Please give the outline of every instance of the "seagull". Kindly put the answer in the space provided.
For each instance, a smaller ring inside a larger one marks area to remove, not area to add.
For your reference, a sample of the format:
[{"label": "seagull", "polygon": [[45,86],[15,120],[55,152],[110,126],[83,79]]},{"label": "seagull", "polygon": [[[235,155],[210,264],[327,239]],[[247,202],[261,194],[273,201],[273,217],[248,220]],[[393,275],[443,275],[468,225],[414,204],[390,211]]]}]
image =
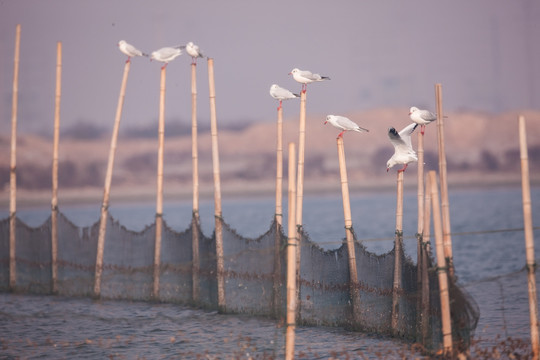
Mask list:
[{"label": "seagull", "polygon": [[300,95],[293,93],[290,91],[277,85],[278,84],[273,84],[270,88],[270,94],[274,99],[279,100],[279,105],[278,110],[281,109],[283,100],[293,99],[299,97]]},{"label": "seagull", "polygon": [[318,74],[313,74],[311,71],[307,70],[299,70],[298,68],[294,68],[289,74],[289,75],[293,75],[294,80],[302,84],[302,91],[305,93],[307,89],[307,84],[309,83],[321,81],[326,80],[330,80],[330,78],[326,76],[322,76]]},{"label": "seagull", "polygon": [[412,134],[418,125],[419,124],[413,123],[404,128],[398,133],[392,126],[388,131],[388,136],[390,140],[394,147],[395,152],[392,156],[387,162],[387,173],[390,168],[397,164],[402,164],[404,165],[402,169],[398,170],[398,172],[404,172],[410,162],[418,161],[416,153],[412,148],[411,137]]},{"label": "seagull", "polygon": [[196,65],[196,59],[199,58],[203,58],[204,56],[198,45],[197,45],[190,41],[184,46],[180,46],[176,48],[183,50],[185,49],[188,54],[192,57],[192,64]]},{"label": "seagull", "polygon": [[410,108],[409,116],[412,121],[417,124],[421,125],[421,134],[423,135],[425,130],[425,126],[433,121],[437,119],[437,116],[431,112],[427,110],[422,110],[414,106]]},{"label": "seagull", "polygon": [[166,63],[163,65],[162,69],[166,67],[168,63],[176,58],[182,54],[182,50],[178,48],[168,47],[164,47],[151,53],[151,57],[150,55],[151,60],[155,60]]},{"label": "seagull", "polygon": [[131,57],[140,56],[144,56],[148,57],[148,54],[146,54],[136,48],[132,45],[121,39],[118,43],[119,50],[123,53],[128,56],[128,58],[125,63],[130,62]]},{"label": "seagull", "polygon": [[343,134],[347,131],[365,132],[369,132],[369,130],[361,127],[351,120],[347,118],[342,116],[332,115],[328,115],[324,123],[325,124],[329,123],[335,127],[339,129],[344,130],[340,133],[339,133],[337,138],[343,138]]}]

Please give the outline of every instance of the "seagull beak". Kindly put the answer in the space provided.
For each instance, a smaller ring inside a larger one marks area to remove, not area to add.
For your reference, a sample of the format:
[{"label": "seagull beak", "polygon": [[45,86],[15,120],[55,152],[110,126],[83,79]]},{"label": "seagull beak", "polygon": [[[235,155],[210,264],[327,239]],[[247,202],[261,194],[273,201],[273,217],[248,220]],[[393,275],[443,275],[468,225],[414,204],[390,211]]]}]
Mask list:
[{"label": "seagull beak", "polygon": [[327,123],[327,121],[324,121],[325,126]]},{"label": "seagull beak", "polygon": [[291,71],[289,74],[288,72],[288,75],[292,75]]},{"label": "seagull beak", "polygon": [[387,168],[387,173],[389,170],[389,168]]}]

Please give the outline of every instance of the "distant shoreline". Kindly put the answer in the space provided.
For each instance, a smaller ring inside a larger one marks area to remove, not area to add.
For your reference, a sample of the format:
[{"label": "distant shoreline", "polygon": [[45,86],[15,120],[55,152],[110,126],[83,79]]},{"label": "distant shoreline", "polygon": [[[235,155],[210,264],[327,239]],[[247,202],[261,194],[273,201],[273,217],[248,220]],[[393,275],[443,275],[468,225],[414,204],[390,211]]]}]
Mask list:
[{"label": "distant shoreline", "polygon": [[[513,188],[521,187],[521,178],[513,174],[460,174],[449,174],[449,190],[455,189],[476,188],[480,187],[501,188],[509,187]],[[275,196],[275,181],[261,181],[253,182],[239,181],[234,183],[230,182],[222,183],[222,194],[224,203],[229,198],[270,198]],[[113,187],[111,191],[110,203],[150,202],[155,201],[155,186],[125,186]],[[77,188],[59,189],[59,204],[96,204],[100,206],[103,200],[103,188],[93,187]],[[349,189],[352,194],[379,192],[393,192],[395,188],[394,177],[390,175],[382,181],[378,179],[367,179],[359,183],[349,183]],[[52,191],[17,189],[17,207],[50,206]],[[304,185],[305,196],[333,194],[340,195],[340,184],[338,179],[334,181],[309,181]],[[164,184],[164,200],[192,201],[192,191],[191,184],[178,185]],[[213,184],[200,184],[200,200],[213,200]],[[9,187],[0,194],[0,206],[9,210]],[[416,178],[404,180],[407,191],[416,191]],[[540,176],[531,177],[531,187],[540,186]],[[285,178],[283,185],[283,198],[287,197],[287,182]]]}]

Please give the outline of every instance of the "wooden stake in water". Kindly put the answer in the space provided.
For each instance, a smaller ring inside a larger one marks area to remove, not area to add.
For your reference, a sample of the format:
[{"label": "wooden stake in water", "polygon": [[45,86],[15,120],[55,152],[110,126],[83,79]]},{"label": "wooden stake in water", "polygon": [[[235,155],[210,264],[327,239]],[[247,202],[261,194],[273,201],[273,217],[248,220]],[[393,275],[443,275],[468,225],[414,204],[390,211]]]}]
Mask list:
[{"label": "wooden stake in water", "polygon": [[520,150],[522,185],[522,196],[525,240],[527,276],[529,301],[530,319],[531,342],[534,359],[538,359],[540,351],[539,336],[538,311],[536,284],[536,277],[535,272],[536,268],[534,248],[534,239],[530,187],[529,168],[525,118],[520,115],[518,119],[519,131]]},{"label": "wooden stake in water", "polygon": [[210,103],[211,136],[212,140],[212,150],[213,172],[214,181],[215,225],[216,246],[217,268],[218,305],[221,311],[225,311],[225,278],[223,251],[223,232],[221,194],[220,171],[219,156],[217,127],[216,104],[214,73],[214,62],[212,58],[208,58],[209,93]]},{"label": "wooden stake in water", "polygon": [[114,159],[117,146],[117,141],[123,106],[131,61],[129,60],[125,63],[121,86],[117,106],[114,125],[112,134],[105,181],[102,206],[101,208],[100,223],[98,237],[96,263],[94,283],[94,297],[100,297],[101,293],[101,283],[103,267],[104,248],[105,244],[107,222],[108,218],[108,212],[110,193],[114,163]]},{"label": "wooden stake in water", "polygon": [[295,222],[296,214],[296,190],[295,167],[296,160],[295,147],[295,143],[289,143],[288,170],[288,229],[287,264],[287,304],[286,327],[286,359],[291,360],[294,358],[295,340],[295,330],[297,302],[296,271],[297,273],[296,252],[298,245],[297,231]]},{"label": "wooden stake in water", "polygon": [[[297,278],[298,284],[300,279],[300,270],[301,248],[303,228],[303,196],[304,174],[305,152],[306,115],[306,92],[302,90],[301,94],[300,105],[299,128],[298,159],[297,173],[296,210],[296,220],[295,222],[298,234],[297,233],[298,244],[296,252],[297,262]],[[297,291],[297,296],[300,297],[300,289],[298,286]],[[299,301],[297,305],[301,304]]]},{"label": "wooden stake in water", "polygon": [[360,324],[360,297],[358,285],[359,285],[357,271],[356,257],[354,241],[354,236],[352,226],[352,220],[347,173],[345,155],[343,141],[343,137],[338,137],[337,141],[338,157],[340,172],[341,185],[344,216],[349,263],[350,285],[350,291],[353,304],[353,315],[356,324]]},{"label": "wooden stake in water", "polygon": [[403,183],[404,171],[397,171],[397,195],[396,218],[396,226],[394,246],[395,261],[394,266],[393,294],[392,301],[392,309],[391,326],[394,333],[398,333],[398,325],[400,312],[399,305],[399,298],[401,289],[402,267],[401,258],[402,260],[403,222]]},{"label": "wooden stake in water", "polygon": [[276,227],[275,231],[274,254],[273,289],[273,297],[274,313],[277,317],[281,308],[281,263],[280,258],[282,225],[283,221],[283,208],[282,204],[283,196],[283,110],[281,104],[278,108],[277,126],[276,157],[276,174],[275,215],[275,221]]},{"label": "wooden stake in water", "polygon": [[197,100],[196,63],[191,63],[191,77],[192,111],[192,168],[193,190],[193,202],[192,225],[192,296],[194,302],[199,302],[199,292],[200,294],[199,283],[200,262],[199,251],[199,231],[200,227],[199,204],[199,183],[198,160],[198,140],[197,117]]},{"label": "wooden stake in water", "polygon": [[54,131],[53,150],[52,175],[52,189],[51,212],[51,262],[52,284],[51,290],[53,294],[57,293],[58,255],[58,226],[57,222],[58,212],[58,163],[59,141],[60,114],[61,92],[62,53],[62,43],[58,41],[57,46],[56,84],[55,95]]},{"label": "wooden stake in water", "polygon": [[438,141],[439,161],[439,169],[441,188],[441,203],[444,244],[445,258],[447,259],[450,277],[454,275],[451,232],[448,194],[447,171],[447,166],[445,150],[444,131],[442,101],[442,84],[435,84],[436,96],[437,118]]},{"label": "wooden stake in water", "polygon": [[18,91],[19,64],[20,54],[20,46],[21,26],[19,23],[16,27],[15,47],[14,56],[14,72],[13,79],[12,102],[12,111],[11,122],[12,126],[11,139],[10,184],[10,220],[9,275],[9,288],[11,291],[15,290],[16,282],[16,154],[17,132]]},{"label": "wooden stake in water", "polygon": [[437,269],[439,284],[441,306],[443,345],[445,354],[451,354],[453,345],[452,340],[450,305],[448,281],[448,265],[445,256],[443,241],[443,233],[441,221],[441,211],[438,192],[436,175],[435,171],[430,171],[429,173],[431,189],[431,194],[433,217],[436,247]]},{"label": "wooden stake in water", "polygon": [[[417,165],[418,165],[417,188],[418,208],[417,231],[416,235],[417,239],[417,288],[420,292],[422,288],[423,275],[422,271],[423,263],[423,254],[424,250],[422,245],[423,239],[424,215],[424,135],[422,132],[418,132],[417,154],[418,158]],[[419,296],[417,302],[417,314],[421,314],[422,304],[422,296]],[[420,315],[417,319],[417,329],[420,334],[422,326],[421,321],[423,320]]]},{"label": "wooden stake in water", "polygon": [[429,337],[429,319],[430,297],[429,290],[430,292],[428,269],[428,261],[430,254],[430,241],[431,197],[431,185],[430,178],[427,177],[425,186],[424,209],[424,214],[422,240],[422,258],[421,275],[422,279],[421,284],[421,324],[422,344],[426,344]]},{"label": "wooden stake in water", "polygon": [[165,103],[166,81],[166,66],[161,67],[160,95],[158,129],[158,150],[157,173],[157,187],[156,210],[156,223],[154,260],[153,273],[153,298],[159,299],[161,256],[161,249],[163,226],[163,182],[164,142],[165,120]]}]

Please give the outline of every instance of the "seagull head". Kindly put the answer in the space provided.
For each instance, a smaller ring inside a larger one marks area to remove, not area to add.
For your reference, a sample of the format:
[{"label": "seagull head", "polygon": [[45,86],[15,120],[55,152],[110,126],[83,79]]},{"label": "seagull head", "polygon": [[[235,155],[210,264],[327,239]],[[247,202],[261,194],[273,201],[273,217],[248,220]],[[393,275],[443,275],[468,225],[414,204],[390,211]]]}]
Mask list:
[{"label": "seagull head", "polygon": [[300,70],[298,68],[294,68],[288,75],[292,75],[298,72]]},{"label": "seagull head", "polygon": [[410,108],[410,110],[409,115],[410,115],[419,110],[417,107],[414,106]]}]

